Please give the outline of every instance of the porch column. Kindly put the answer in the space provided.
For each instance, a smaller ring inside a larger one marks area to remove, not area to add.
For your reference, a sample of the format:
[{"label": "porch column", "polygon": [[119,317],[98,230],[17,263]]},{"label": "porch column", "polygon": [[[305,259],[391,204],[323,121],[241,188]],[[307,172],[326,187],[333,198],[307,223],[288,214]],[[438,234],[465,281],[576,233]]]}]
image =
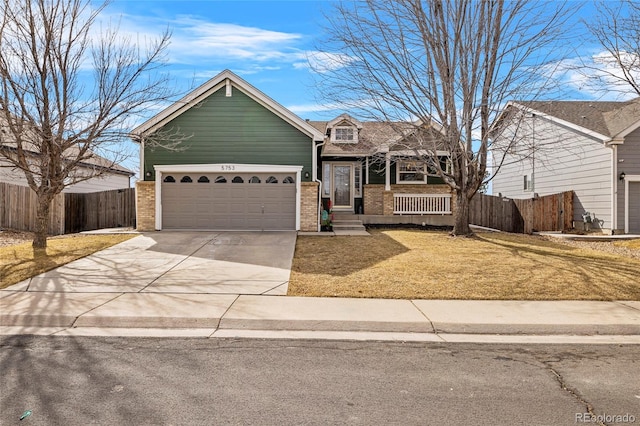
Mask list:
[{"label": "porch column", "polygon": [[366,159],[365,168],[365,184],[369,185],[369,158],[367,155]]},{"label": "porch column", "polygon": [[385,156],[385,191],[389,191],[391,190],[390,183],[390,154],[388,151]]}]

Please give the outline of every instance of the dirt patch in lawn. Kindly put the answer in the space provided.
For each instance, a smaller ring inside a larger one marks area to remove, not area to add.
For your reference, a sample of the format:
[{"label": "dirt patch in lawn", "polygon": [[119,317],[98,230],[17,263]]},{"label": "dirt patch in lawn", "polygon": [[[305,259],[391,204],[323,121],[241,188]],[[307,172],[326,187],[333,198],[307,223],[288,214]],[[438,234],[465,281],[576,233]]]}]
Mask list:
[{"label": "dirt patch in lawn", "polygon": [[[61,236],[48,239],[46,253],[34,253],[30,241],[17,244],[7,244],[0,247],[0,288],[4,288],[34,276],[88,255],[134,237],[132,234],[117,234],[83,235],[76,234],[69,236]],[[29,235],[25,233],[13,233],[10,238],[17,242],[22,241]],[[8,242],[9,234],[5,234]]]},{"label": "dirt patch in lawn", "polygon": [[309,296],[390,298],[411,299],[540,300],[640,300],[640,260],[634,257],[574,246],[534,236],[499,233],[481,233],[473,238],[453,238],[444,232],[412,230],[370,230],[371,237],[341,236],[326,238],[298,236],[288,295]]}]

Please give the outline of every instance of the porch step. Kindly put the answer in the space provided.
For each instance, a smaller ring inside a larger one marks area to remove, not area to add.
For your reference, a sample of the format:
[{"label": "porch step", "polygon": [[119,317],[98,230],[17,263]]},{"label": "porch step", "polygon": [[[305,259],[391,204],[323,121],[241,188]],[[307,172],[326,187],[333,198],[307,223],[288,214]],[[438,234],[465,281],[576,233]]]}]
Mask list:
[{"label": "porch step", "polygon": [[340,212],[333,212],[334,218],[334,222],[337,221],[342,221],[359,220],[359,215],[353,214],[354,213]]},{"label": "porch step", "polygon": [[332,222],[333,228],[335,231],[350,230],[355,230],[364,231],[366,230],[361,220],[343,219],[342,218],[338,219],[334,218]]}]

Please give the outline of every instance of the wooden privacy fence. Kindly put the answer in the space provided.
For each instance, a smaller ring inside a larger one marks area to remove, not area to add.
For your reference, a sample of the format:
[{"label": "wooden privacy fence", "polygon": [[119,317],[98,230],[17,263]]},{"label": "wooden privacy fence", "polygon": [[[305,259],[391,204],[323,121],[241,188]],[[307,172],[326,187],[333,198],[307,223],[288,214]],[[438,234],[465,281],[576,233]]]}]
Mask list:
[{"label": "wooden privacy fence", "polygon": [[135,227],[135,188],[122,189],[91,193],[65,193],[65,233],[72,233],[90,230],[118,227]]},{"label": "wooden privacy fence", "polygon": [[[48,233],[54,235],[106,228],[117,227],[135,227],[135,188],[122,189],[91,193],[65,193],[59,194],[54,198],[50,210],[50,221]],[[33,231],[35,227],[35,221],[37,201],[35,194],[30,188],[6,183],[0,183],[0,228],[6,228],[24,231]]]},{"label": "wooden privacy fence", "polygon": [[573,190],[562,193],[527,199],[512,199],[482,194],[476,194],[470,203],[470,222],[473,224],[515,233],[530,233],[538,231],[565,231],[572,228],[573,216]]},{"label": "wooden privacy fence", "polygon": [[[35,230],[37,203],[36,194],[28,187],[9,184],[0,182],[0,228],[7,228],[22,231],[31,231]],[[64,234],[65,222],[65,194],[58,194],[52,201],[50,208],[48,233],[52,235]]]}]

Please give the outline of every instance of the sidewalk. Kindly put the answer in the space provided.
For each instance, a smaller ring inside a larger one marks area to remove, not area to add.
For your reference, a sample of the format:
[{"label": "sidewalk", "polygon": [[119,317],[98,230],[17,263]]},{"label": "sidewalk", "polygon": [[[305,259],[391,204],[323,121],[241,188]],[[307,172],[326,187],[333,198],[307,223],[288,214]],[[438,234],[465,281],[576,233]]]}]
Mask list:
[{"label": "sidewalk", "polygon": [[597,343],[621,343],[640,344],[640,302],[542,301],[468,301],[312,298],[258,295],[150,293],[103,293],[31,292],[3,290],[0,294],[0,335],[38,334],[55,335],[116,336],[245,337],[280,338],[325,338],[366,340],[468,341],[533,342],[542,340],[553,343],[570,343],[574,341]]}]

